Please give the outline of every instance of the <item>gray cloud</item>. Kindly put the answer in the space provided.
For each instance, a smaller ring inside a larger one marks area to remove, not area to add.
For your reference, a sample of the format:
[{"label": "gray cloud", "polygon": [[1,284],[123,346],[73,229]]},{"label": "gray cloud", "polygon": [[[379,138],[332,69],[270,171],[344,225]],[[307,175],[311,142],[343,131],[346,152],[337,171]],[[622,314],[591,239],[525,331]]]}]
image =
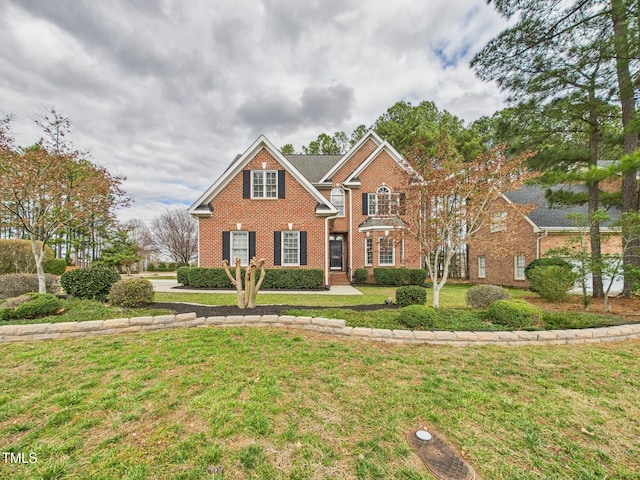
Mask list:
[{"label": "gray cloud", "polygon": [[72,139],[78,147],[91,150],[94,160],[114,172],[128,176],[124,186],[137,202],[120,216],[149,218],[159,214],[163,205],[189,205],[218,177],[231,160],[263,132],[277,145],[292,143],[299,149],[321,133],[343,130],[349,133],[359,124],[372,124],[378,116],[400,99],[429,100],[467,120],[490,114],[502,105],[496,87],[478,82],[467,67],[468,58],[506,25],[489,7],[476,0],[458,0],[453,8],[449,0],[382,2],[375,0],[312,0],[305,2],[289,0],[222,0],[214,3],[207,0],[112,0],[106,3],[87,0],[0,0],[0,111],[17,113],[14,129],[19,145],[33,143],[40,135],[32,120],[48,105],[54,105],[72,119]]}]

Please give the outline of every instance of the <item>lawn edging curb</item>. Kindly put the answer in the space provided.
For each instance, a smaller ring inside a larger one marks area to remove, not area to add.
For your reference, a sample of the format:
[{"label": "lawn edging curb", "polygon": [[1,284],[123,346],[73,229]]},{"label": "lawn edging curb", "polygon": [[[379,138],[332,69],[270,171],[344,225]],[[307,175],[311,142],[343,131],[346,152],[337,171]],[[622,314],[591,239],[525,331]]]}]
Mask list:
[{"label": "lawn edging curb", "polygon": [[640,323],[608,327],[565,330],[527,331],[420,331],[349,327],[344,320],[318,317],[275,315],[260,315],[197,317],[195,313],[126,318],[81,322],[50,323],[0,326],[0,344],[71,338],[89,338],[103,335],[160,330],[174,328],[203,327],[280,327],[305,330],[347,338],[402,344],[436,344],[458,346],[500,345],[507,346],[580,344],[629,340],[640,338]]}]

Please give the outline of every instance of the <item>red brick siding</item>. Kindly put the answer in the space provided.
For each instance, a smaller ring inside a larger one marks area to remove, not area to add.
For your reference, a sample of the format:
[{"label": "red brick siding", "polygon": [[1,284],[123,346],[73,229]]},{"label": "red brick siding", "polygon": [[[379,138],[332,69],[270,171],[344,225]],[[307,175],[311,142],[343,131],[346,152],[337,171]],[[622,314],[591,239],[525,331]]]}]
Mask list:
[{"label": "red brick siding", "polygon": [[[200,232],[200,267],[220,267],[222,262],[222,232],[237,230],[237,224],[241,222],[241,231],[256,231],[256,256],[265,258],[267,267],[274,268],[274,231],[284,231],[289,229],[287,224],[292,223],[292,229],[298,231],[307,231],[307,265],[302,268],[325,268],[324,219],[315,215],[317,201],[289,172],[285,173],[286,198],[282,199],[258,199],[242,198],[243,175],[240,171],[212,201],[213,213],[210,218],[199,218]],[[279,170],[284,169],[266,149],[262,149],[243,169],[248,170],[262,169],[262,163],[266,162],[266,170]]]},{"label": "red brick siding", "polygon": [[[509,210],[504,199],[499,199],[494,208],[496,212],[507,211],[507,231],[502,231],[491,233],[488,225],[484,225],[469,245],[469,279],[472,283],[511,286],[526,288],[529,284],[524,280],[515,280],[515,264],[514,257],[521,254],[525,254],[525,265],[536,259],[537,251],[536,239],[537,235],[533,230],[533,226],[522,216]],[[486,274],[485,278],[478,278],[478,256],[485,256],[485,266]],[[515,241],[505,243],[505,238],[509,236]]]}]

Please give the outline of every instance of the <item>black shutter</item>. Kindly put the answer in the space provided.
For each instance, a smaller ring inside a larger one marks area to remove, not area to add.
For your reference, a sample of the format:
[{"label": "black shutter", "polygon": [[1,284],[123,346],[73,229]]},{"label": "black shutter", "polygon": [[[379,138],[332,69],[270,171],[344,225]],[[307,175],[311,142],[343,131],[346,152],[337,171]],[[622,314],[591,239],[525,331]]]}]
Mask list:
[{"label": "black shutter", "polygon": [[250,198],[251,196],[251,171],[249,170],[243,170],[243,192],[242,197],[245,198]]},{"label": "black shutter", "polygon": [[300,231],[299,236],[300,261],[300,265],[307,265],[307,232],[305,231]]},{"label": "black shutter", "polygon": [[223,231],[222,234],[222,259],[230,262],[230,232],[228,231]]},{"label": "black shutter", "polygon": [[274,231],[274,265],[278,266],[281,265],[281,232],[279,231]]},{"label": "black shutter", "polygon": [[367,216],[369,212],[368,197],[368,193],[362,193],[362,214],[366,216]]},{"label": "black shutter", "polygon": [[278,198],[282,199],[285,198],[285,170],[278,170],[278,176],[277,180],[278,184],[277,189],[278,187]]},{"label": "black shutter", "polygon": [[404,193],[400,193],[399,196],[399,203],[398,214],[401,215],[405,215],[406,213],[405,200],[406,202],[406,194]]},{"label": "black shutter", "polygon": [[256,232],[254,231],[250,231],[249,234],[249,259],[255,258],[256,254]]}]

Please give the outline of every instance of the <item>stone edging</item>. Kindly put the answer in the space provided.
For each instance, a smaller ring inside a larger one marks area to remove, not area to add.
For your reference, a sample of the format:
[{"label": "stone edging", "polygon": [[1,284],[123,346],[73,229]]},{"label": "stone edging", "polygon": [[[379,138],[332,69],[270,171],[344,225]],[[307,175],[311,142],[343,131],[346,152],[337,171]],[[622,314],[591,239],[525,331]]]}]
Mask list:
[{"label": "stone edging", "polygon": [[344,320],[337,319],[271,315],[221,316],[196,318],[195,312],[186,314],[139,317],[94,321],[0,326],[0,343],[28,342],[53,339],[92,337],[103,335],[158,330],[172,328],[201,327],[236,327],[243,326],[266,327],[281,327],[306,330],[348,338],[404,344],[443,344],[457,346],[492,345],[514,346],[529,345],[545,345],[591,343],[627,340],[640,338],[640,323],[610,327],[569,330],[488,332],[484,331],[416,331],[347,327]]}]

